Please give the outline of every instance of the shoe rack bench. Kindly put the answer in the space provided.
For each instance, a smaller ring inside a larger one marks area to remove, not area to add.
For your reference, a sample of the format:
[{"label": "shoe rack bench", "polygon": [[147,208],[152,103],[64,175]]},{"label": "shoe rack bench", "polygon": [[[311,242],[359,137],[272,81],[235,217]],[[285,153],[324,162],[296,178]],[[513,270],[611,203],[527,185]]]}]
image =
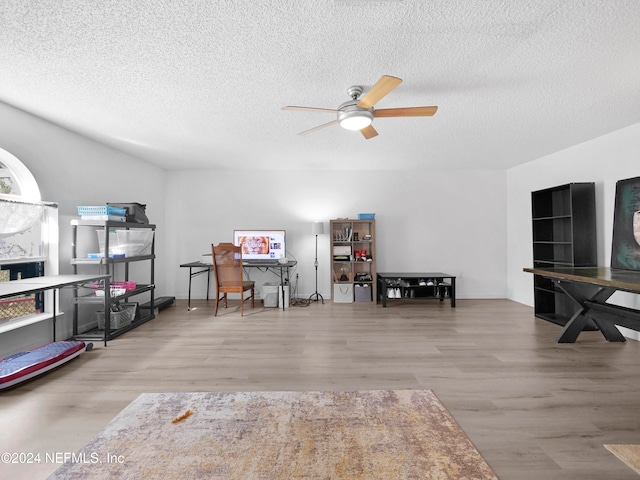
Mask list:
[{"label": "shoe rack bench", "polygon": [[387,300],[400,300],[425,299],[429,298],[434,299],[438,299],[442,303],[446,297],[450,300],[451,307],[455,309],[455,299],[456,277],[446,273],[438,272],[405,273],[403,272],[377,272],[377,280],[379,296],[383,307],[386,307]]}]

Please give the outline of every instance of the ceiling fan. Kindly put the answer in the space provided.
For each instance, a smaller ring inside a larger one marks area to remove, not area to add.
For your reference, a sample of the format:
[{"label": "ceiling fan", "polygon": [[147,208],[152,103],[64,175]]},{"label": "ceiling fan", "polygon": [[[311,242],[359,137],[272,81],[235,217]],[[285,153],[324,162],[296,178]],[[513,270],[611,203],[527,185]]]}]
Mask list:
[{"label": "ceiling fan", "polygon": [[281,110],[293,110],[327,112],[337,113],[337,118],[332,121],[299,133],[299,135],[305,135],[337,123],[344,128],[350,130],[359,130],[367,140],[379,135],[372,125],[373,118],[385,117],[433,116],[437,112],[438,106],[411,107],[406,108],[374,109],[374,105],[401,83],[402,79],[391,76],[383,75],[373,87],[360,99],[363,90],[362,86],[351,86],[347,91],[351,99],[335,109],[295,106],[285,106]]}]

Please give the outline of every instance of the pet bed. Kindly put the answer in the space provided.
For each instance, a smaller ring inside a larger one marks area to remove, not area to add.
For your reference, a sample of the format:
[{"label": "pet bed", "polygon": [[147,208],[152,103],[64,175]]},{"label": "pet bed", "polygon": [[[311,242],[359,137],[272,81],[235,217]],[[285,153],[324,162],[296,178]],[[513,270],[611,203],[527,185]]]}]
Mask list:
[{"label": "pet bed", "polygon": [[44,345],[31,351],[20,352],[0,360],[0,390],[6,388],[10,387],[44,373],[65,363],[76,357],[85,351],[89,351],[93,347],[93,343],[86,343],[82,341],[59,341]]}]

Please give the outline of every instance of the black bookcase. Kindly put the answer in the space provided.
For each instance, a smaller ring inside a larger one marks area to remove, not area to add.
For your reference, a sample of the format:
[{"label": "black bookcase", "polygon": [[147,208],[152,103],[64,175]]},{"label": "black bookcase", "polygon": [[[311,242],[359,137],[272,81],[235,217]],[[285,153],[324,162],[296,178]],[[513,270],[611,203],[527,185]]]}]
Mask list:
[{"label": "black bookcase", "polygon": [[[595,183],[572,183],[564,185],[532,192],[531,196],[532,204],[533,260],[534,268],[573,267],[597,266],[596,214],[595,209]],[[564,326],[575,310],[574,303],[547,278],[534,275],[534,295],[535,315],[540,318]]]}]

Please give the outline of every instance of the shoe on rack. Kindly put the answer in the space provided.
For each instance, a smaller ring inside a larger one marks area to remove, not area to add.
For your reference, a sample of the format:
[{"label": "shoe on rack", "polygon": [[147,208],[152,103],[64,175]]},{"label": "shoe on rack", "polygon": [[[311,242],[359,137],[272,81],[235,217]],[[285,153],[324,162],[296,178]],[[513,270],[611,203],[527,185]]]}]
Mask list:
[{"label": "shoe on rack", "polygon": [[402,298],[402,294],[401,293],[400,288],[396,288],[395,291],[395,298]]}]

